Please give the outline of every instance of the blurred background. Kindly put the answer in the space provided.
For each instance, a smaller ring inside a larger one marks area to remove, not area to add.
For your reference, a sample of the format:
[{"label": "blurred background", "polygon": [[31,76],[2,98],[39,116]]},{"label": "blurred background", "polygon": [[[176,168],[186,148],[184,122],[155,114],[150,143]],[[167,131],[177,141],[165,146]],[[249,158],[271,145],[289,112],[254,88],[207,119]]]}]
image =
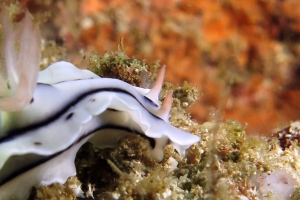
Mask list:
[{"label": "blurred background", "polygon": [[61,58],[72,62],[80,67],[82,63],[83,51],[87,53],[94,51],[100,54],[116,51],[121,37],[128,56],[152,62],[159,60],[161,64],[167,66],[166,81],[181,85],[185,80],[199,88],[201,96],[190,111],[193,119],[201,123],[214,119],[215,114],[221,114],[222,120],[234,119],[246,126],[247,134],[255,134],[268,135],[276,129],[281,129],[289,125],[290,121],[300,119],[300,0],[249,0],[245,1],[233,0],[115,0],[20,0],[21,4],[29,9],[41,24],[42,37],[66,48]]}]

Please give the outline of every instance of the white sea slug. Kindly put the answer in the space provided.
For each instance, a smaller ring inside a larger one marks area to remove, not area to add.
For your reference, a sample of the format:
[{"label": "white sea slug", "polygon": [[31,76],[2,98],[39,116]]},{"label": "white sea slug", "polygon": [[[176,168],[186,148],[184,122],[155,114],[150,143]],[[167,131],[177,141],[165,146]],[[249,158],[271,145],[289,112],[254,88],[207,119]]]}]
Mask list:
[{"label": "white sea slug", "polygon": [[[116,79],[102,78],[87,70],[80,70],[70,63],[66,62],[58,62],[51,65],[46,69],[38,73],[40,46],[40,38],[36,27],[32,23],[28,12],[19,28],[20,35],[16,35],[6,16],[5,10],[2,14],[2,21],[5,39],[2,45],[2,52],[5,62],[2,66],[0,109],[0,199],[26,199],[32,186],[48,185],[55,182],[64,183],[67,178],[76,174],[74,159],[78,150],[85,142],[89,141],[99,148],[114,147],[119,139],[127,134],[139,134],[150,141],[151,147],[150,151],[153,158],[159,161],[163,159],[163,147],[170,142],[183,156],[187,148],[199,141],[199,137],[180,130],[170,125],[168,119],[173,94],[169,93],[163,105],[158,107],[158,96],[164,76],[164,67],[161,71],[152,90],[134,87],[122,81]],[[20,47],[18,51],[12,46],[18,40]]]}]

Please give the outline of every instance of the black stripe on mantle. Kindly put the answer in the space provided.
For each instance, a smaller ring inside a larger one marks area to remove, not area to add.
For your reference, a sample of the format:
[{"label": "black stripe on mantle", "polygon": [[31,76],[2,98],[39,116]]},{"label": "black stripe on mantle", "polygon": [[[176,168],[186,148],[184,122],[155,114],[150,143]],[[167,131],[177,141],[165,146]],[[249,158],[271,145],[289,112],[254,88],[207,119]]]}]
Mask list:
[{"label": "black stripe on mantle", "polygon": [[[62,109],[45,119],[39,122],[34,123],[27,126],[23,127],[13,130],[8,131],[1,139],[0,137],[0,144],[14,139],[15,138],[27,133],[35,129],[37,129],[47,125],[58,119],[62,115],[67,112],[70,108],[82,100],[89,95],[94,94],[100,92],[113,92],[122,93],[128,95],[132,97],[146,110],[154,117],[158,119],[163,120],[162,119],[148,111],[141,102],[138,101],[137,97],[132,94],[129,92],[123,89],[117,88],[100,88],[96,89],[85,92],[74,98],[74,100],[66,104]],[[148,98],[142,95],[141,95],[145,100],[146,101],[153,106],[158,107],[155,103]],[[37,84],[40,85],[45,85],[50,86],[52,85],[44,84]]]},{"label": "black stripe on mantle", "polygon": [[83,135],[79,138],[73,143],[69,146],[63,150],[53,154],[49,156],[45,156],[45,157],[22,168],[14,172],[6,177],[2,180],[0,180],[0,187],[6,183],[17,177],[22,174],[25,173],[30,170],[43,164],[60,155],[66,151],[70,149],[75,145],[79,143],[84,139],[94,133],[105,129],[112,129],[124,131],[131,133],[137,134],[146,139],[149,141],[151,147],[154,148],[155,146],[155,140],[152,138],[148,137],[142,133],[125,127],[108,124],[108,125],[101,126],[96,128],[84,135]]}]

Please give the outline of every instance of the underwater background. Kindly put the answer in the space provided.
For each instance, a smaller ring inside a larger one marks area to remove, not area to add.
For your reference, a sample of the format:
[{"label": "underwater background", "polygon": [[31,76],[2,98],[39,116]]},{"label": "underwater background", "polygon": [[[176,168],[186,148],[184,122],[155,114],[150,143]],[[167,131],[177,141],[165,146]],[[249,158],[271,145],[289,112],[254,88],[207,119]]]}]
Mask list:
[{"label": "underwater background", "polygon": [[[161,101],[169,89],[174,91],[174,98],[170,120],[171,124],[186,131],[201,137],[201,141],[190,148],[183,160],[170,144],[164,150],[164,159],[160,164],[153,160],[147,151],[147,141],[137,135],[123,138],[117,148],[100,150],[89,144],[83,145],[76,158],[77,177],[70,177],[65,185],[44,186],[32,192],[30,199],[78,199],[74,193],[74,188],[81,186],[86,199],[270,199],[300,199],[300,160],[299,153],[300,123],[296,121],[300,119],[300,0],[273,1],[259,0],[242,1],[236,0],[132,0],[128,1],[116,0],[19,0],[15,9],[27,8],[34,17],[35,22],[40,24],[42,39],[42,57],[41,68],[47,67],[50,63],[60,60],[66,60],[81,68],[87,68],[105,77],[118,78],[137,86],[149,87],[155,78],[155,74],[160,65],[167,65],[165,81]],[[145,74],[135,74],[134,70],[141,67],[146,67]],[[276,190],[265,185],[278,183]],[[103,66],[98,72],[98,66]]]}]

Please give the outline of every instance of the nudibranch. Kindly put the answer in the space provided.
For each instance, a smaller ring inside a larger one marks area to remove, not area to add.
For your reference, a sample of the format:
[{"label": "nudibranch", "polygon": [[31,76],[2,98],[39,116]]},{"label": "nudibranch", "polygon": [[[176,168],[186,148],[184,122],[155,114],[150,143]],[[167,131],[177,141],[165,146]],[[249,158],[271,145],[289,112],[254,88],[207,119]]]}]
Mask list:
[{"label": "nudibranch", "polygon": [[[195,143],[199,141],[199,137],[183,131],[170,125],[168,118],[172,100],[172,93],[168,94],[162,106],[159,105],[158,97],[164,77],[164,67],[160,72],[152,90],[135,87],[117,79],[101,78],[87,70],[81,70],[70,63],[62,61],[53,64],[37,74],[36,80],[32,82],[34,88],[33,93],[27,91],[27,101],[20,103],[17,98],[7,109],[5,98],[0,99],[0,126],[0,199],[26,199],[32,186],[37,187],[41,185],[48,185],[56,182],[63,183],[71,176],[76,174],[74,159],[79,148],[88,141],[100,148],[107,148],[114,147],[120,138],[128,134],[138,134],[149,140],[151,156],[159,162],[163,157],[163,149],[166,144],[171,144],[180,154],[184,155],[185,150]],[[13,57],[17,60],[5,65],[7,71],[15,71],[15,88],[19,88],[23,78],[29,83],[28,78],[35,77],[30,72],[26,73],[26,65],[17,65],[27,58],[22,55]],[[6,97],[12,99],[19,94],[18,89]],[[35,59],[32,67],[38,71],[38,63]],[[30,23],[27,13],[24,22]],[[7,80],[10,80],[10,74],[6,72]],[[12,53],[15,49],[9,49],[7,53]],[[6,48],[12,44],[4,44]],[[29,33],[23,33],[26,37]]]}]

